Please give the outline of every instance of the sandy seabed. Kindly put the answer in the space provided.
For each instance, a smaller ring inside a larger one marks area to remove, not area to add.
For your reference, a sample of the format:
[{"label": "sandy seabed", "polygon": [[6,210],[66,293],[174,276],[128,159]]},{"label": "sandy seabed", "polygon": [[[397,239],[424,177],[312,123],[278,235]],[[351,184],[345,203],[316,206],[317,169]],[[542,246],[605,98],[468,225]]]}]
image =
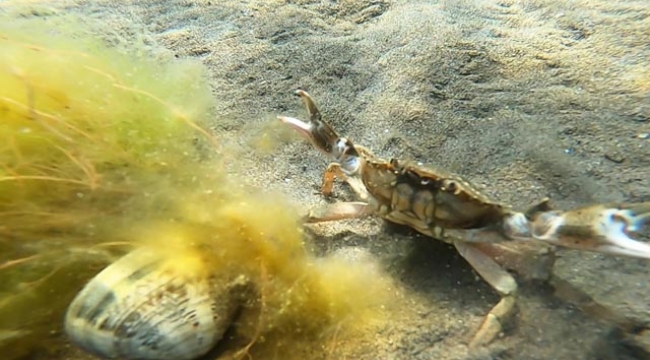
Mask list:
[{"label": "sandy seabed", "polygon": [[[295,137],[267,149],[256,141],[278,114],[306,118],[305,110],[291,91],[303,87],[318,101],[324,116],[341,133],[374,150],[378,155],[430,162],[464,176],[501,201],[522,208],[548,195],[560,209],[593,202],[650,201],[650,1],[563,0],[361,1],[350,0],[132,1],[68,1],[32,2],[39,9],[26,16],[54,16],[71,11],[104,30],[97,34],[109,42],[141,41],[161,55],[198,58],[207,66],[216,102],[213,130],[235,150],[237,169],[249,184],[283,193],[301,212],[327,201],[315,194],[327,162],[306,142]],[[313,234],[327,252],[342,246],[362,246],[381,257],[404,242],[412,248],[393,274],[407,291],[408,303],[382,332],[357,339],[342,339],[332,354],[314,350],[313,359],[619,359],[650,359],[650,331],[629,335],[553,297],[550,289],[521,280],[518,316],[513,329],[480,354],[469,354],[465,344],[483,317],[499,298],[450,247],[414,234],[390,231],[377,218],[313,225]],[[554,272],[605,305],[640,323],[650,323],[648,262],[573,251],[561,251]],[[79,360],[92,358],[73,347],[65,347],[57,359]],[[348,188],[338,185],[338,200],[353,198]]]}]

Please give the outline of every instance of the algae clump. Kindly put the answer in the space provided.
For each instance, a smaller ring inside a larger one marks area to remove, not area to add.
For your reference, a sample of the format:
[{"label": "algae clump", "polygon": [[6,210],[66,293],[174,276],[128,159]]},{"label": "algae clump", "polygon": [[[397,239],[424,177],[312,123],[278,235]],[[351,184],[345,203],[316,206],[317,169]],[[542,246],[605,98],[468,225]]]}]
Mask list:
[{"label": "algae clump", "polygon": [[306,244],[297,217],[280,197],[241,187],[235,174],[225,174],[221,161],[235,150],[223,149],[208,130],[210,109],[213,103],[204,67],[196,61],[156,60],[141,47],[122,49],[108,48],[67,16],[49,18],[47,23],[27,19],[0,19],[0,167],[0,353],[10,360],[40,352],[43,358],[52,358],[66,344],[60,329],[65,307],[88,279],[130,249],[139,245],[168,249],[164,253],[172,259],[186,251],[199,251],[212,260],[212,270],[237,272],[249,279],[254,286],[231,335],[217,349],[226,355],[264,357],[269,354],[284,354],[282,358],[321,355],[340,335],[366,331],[368,327],[383,322],[396,298],[394,284],[370,261],[348,261],[336,256],[317,259]]},{"label": "algae clump", "polygon": [[[121,200],[144,195],[136,193],[160,182],[155,176],[174,176],[174,180],[183,179],[182,173],[175,167],[199,160],[199,153],[192,143],[197,136],[196,123],[205,120],[211,103],[209,91],[200,64],[191,62],[170,62],[165,64],[122,54],[88,38],[70,38],[60,35],[49,35],[44,28],[38,31],[37,22],[10,27],[4,21],[0,31],[0,83],[4,84],[0,90],[0,137],[4,140],[0,146],[0,198],[2,222],[11,225],[9,236],[39,238],[46,225],[58,230],[79,230],[79,223],[88,228],[95,215],[104,217],[109,210],[118,211]],[[107,204],[104,212],[88,211]],[[32,226],[36,220],[41,226]],[[184,177],[197,175],[191,172]],[[152,186],[151,192],[159,190]]]},{"label": "algae clump", "polygon": [[52,26],[54,18],[47,22],[3,17],[0,23],[0,178],[0,353],[18,357],[52,332],[58,332],[61,312],[82,282],[116,256],[109,243],[131,242],[127,232],[131,226],[145,219],[168,216],[169,201],[197,182],[218,182],[220,174],[206,171],[200,164],[214,152],[208,145],[215,141],[200,127],[207,121],[212,101],[201,63],[186,61],[157,61],[106,47],[68,17],[60,19],[54,32]]}]

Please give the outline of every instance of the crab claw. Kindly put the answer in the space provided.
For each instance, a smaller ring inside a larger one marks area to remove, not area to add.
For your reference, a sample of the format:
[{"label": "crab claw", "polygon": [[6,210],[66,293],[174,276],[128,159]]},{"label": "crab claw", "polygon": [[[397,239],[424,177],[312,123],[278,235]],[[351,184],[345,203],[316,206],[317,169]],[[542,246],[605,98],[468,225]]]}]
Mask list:
[{"label": "crab claw", "polygon": [[602,204],[585,207],[565,212],[549,211],[538,213],[532,221],[532,236],[536,239],[548,242],[563,247],[599,252],[608,254],[650,259],[650,244],[634,240],[629,234],[639,232],[645,223],[650,222],[650,202],[631,204]]},{"label": "crab claw", "polygon": [[329,157],[337,158],[339,150],[337,144],[340,137],[329,124],[322,120],[322,117],[318,109],[313,100],[308,93],[302,90],[296,90],[296,94],[302,98],[310,117],[309,123],[295,118],[282,116],[277,117],[280,121],[288,125],[299,133],[303,137],[311,141],[314,146]]}]

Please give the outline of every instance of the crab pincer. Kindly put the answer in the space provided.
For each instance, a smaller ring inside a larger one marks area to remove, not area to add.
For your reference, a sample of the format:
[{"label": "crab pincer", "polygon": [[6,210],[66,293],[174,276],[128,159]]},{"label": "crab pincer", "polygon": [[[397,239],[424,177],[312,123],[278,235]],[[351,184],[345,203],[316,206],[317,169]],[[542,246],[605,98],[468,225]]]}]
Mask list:
[{"label": "crab pincer", "polygon": [[641,202],[643,203],[601,204],[593,205],[564,212],[558,211],[552,211],[542,212],[533,216],[531,220],[532,226],[532,238],[559,246],[581,250],[591,251],[614,255],[650,259],[650,244],[635,240],[631,235],[640,232],[645,224],[650,223],[650,202]]}]

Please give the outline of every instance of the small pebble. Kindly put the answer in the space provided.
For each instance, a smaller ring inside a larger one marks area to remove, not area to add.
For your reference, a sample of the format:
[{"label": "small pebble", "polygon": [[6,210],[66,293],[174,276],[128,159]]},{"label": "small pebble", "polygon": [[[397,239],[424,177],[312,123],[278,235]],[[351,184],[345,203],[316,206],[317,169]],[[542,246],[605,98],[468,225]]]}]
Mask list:
[{"label": "small pebble", "polygon": [[612,152],[605,153],[604,156],[607,159],[615,163],[621,163],[625,160],[625,156],[621,153],[616,151],[612,151]]}]

